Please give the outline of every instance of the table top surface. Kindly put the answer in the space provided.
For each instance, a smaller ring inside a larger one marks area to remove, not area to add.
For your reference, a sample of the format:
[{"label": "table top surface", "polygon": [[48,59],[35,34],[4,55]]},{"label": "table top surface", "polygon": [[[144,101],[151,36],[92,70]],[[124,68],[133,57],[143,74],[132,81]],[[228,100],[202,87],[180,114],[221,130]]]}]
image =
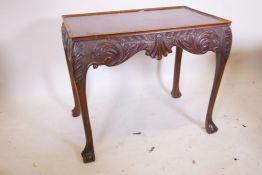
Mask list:
[{"label": "table top surface", "polygon": [[179,6],[175,7],[169,7],[155,8],[145,9],[131,10],[117,11],[105,12],[89,13],[81,14],[63,15],[63,22],[71,38],[86,38],[93,39],[102,37],[106,37],[114,35],[132,34],[141,33],[146,33],[164,31],[195,28],[207,27],[229,25],[231,21],[208,14],[195,10],[185,6]]}]

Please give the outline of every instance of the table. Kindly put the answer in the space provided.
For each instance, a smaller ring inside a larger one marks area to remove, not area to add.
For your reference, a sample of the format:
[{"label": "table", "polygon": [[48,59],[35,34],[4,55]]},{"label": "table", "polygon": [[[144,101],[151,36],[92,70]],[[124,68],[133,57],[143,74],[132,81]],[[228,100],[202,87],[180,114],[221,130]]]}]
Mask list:
[{"label": "table", "polygon": [[65,15],[63,17],[62,32],[63,44],[73,92],[75,106],[72,111],[72,115],[76,117],[82,114],[83,123],[85,131],[86,140],[86,144],[82,154],[84,163],[95,161],[95,157],[92,134],[88,111],[86,95],[86,78],[87,70],[91,67],[96,68],[101,65],[114,66],[121,64],[138,52],[144,50],[146,55],[159,60],[173,51],[171,47],[176,46],[176,53],[173,86],[171,94],[174,98],[180,97],[179,83],[180,69],[183,49],[194,54],[203,54],[209,51],[216,53],[216,68],[212,91],[207,111],[205,123],[206,131],[210,134],[216,132],[217,128],[212,119],[212,114],[216,98],[226,63],[229,57],[232,41],[232,33],[230,27],[231,21],[201,12],[185,6],[178,6],[176,7],[168,7],[105,12]]}]

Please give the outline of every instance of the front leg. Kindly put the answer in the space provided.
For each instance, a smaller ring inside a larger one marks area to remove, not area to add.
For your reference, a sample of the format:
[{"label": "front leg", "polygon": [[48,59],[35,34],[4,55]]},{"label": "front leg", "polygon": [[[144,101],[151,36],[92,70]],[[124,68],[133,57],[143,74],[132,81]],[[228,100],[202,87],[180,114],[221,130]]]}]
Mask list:
[{"label": "front leg", "polygon": [[212,114],[215,102],[219,88],[220,84],[223,74],[227,60],[227,58],[225,58],[221,52],[217,52],[216,55],[216,68],[214,81],[212,90],[211,95],[207,112],[205,125],[207,133],[211,134],[217,131],[218,129],[216,125],[214,123],[212,119]]},{"label": "front leg", "polygon": [[77,84],[77,86],[80,102],[82,114],[83,123],[85,132],[86,140],[86,145],[83,151],[82,152],[83,162],[86,163],[91,162],[95,160],[94,148],[93,143],[92,133],[88,110],[87,104],[86,93],[86,80],[84,77],[83,79],[78,81]]}]

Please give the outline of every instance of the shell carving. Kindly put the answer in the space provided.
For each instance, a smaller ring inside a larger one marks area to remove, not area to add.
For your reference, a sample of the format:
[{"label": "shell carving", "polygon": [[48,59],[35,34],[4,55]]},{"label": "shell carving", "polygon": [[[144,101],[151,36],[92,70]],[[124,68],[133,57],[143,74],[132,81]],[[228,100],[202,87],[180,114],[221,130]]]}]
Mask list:
[{"label": "shell carving", "polygon": [[156,37],[155,42],[149,51],[146,51],[146,55],[147,55],[153,58],[158,58],[156,59],[161,60],[162,58],[162,56],[166,56],[169,54],[167,53],[172,53],[171,45],[167,45],[165,41],[165,40],[161,34],[160,34],[156,35]]}]

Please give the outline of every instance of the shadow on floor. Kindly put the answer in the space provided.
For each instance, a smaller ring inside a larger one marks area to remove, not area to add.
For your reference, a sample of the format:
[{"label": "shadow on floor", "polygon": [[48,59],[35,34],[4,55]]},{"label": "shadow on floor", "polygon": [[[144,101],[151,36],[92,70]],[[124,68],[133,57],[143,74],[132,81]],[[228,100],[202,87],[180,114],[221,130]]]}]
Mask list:
[{"label": "shadow on floor", "polygon": [[[220,90],[224,83],[228,84],[249,83],[251,82],[254,83],[257,81],[262,82],[262,70],[262,48],[258,48],[254,49],[248,50],[237,49],[233,49],[226,67],[225,74],[224,72],[222,83],[221,81]],[[161,77],[162,67],[161,63],[160,61],[157,65],[156,73],[157,75],[157,79],[160,85],[160,86],[167,95],[171,98],[170,91],[171,87],[166,87]],[[177,111],[189,121],[202,128],[204,127],[204,122],[199,121],[193,118],[193,116],[189,116],[186,112],[180,109],[174,105],[170,105],[171,108]],[[209,61],[211,61],[213,65],[214,63],[215,65],[215,59],[210,58]],[[249,76],[248,78],[243,78],[243,76]],[[248,79],[251,81],[247,82],[246,81],[246,79]],[[234,91],[234,88],[232,87],[231,91]],[[220,103],[223,103],[223,99],[222,99]],[[211,88],[210,90],[209,94],[211,94]],[[205,113],[203,113],[203,116],[205,116]],[[261,73],[258,74],[258,72],[261,72]],[[245,81],[242,80],[245,79]],[[179,98],[183,98],[183,96],[182,97]],[[215,107],[214,110],[216,110]],[[219,92],[218,95],[219,97]],[[161,99],[163,98],[158,98]],[[183,94],[183,90],[182,93]]]}]

